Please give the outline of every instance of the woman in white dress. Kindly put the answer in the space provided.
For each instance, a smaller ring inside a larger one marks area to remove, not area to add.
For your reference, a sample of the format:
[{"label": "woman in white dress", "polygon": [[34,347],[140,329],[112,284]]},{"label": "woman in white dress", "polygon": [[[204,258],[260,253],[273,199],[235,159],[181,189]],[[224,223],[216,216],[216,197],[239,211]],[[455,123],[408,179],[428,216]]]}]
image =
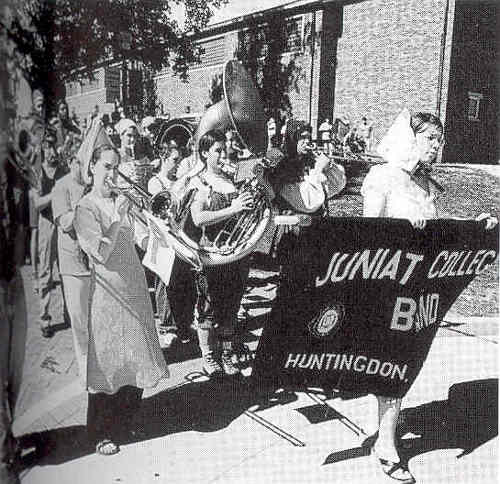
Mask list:
[{"label": "woman in white dress", "polygon": [[[440,119],[429,113],[418,113],[412,114],[404,108],[379,145],[378,151],[387,163],[372,167],[364,180],[361,192],[363,197],[363,216],[368,217],[407,218],[415,228],[422,229],[426,226],[426,220],[438,218],[438,212],[435,202],[441,188],[429,175],[443,140],[443,127]],[[396,429],[402,399],[377,395],[379,422],[378,439],[372,448],[384,472],[392,478],[402,483],[414,483],[415,481],[406,464],[401,462],[397,449]],[[498,221],[487,214],[481,214],[478,219],[486,219],[486,229],[494,228]]]},{"label": "woman in white dress", "polygon": [[153,387],[163,378],[168,376],[167,366],[159,344],[154,322],[152,305],[147,286],[144,271],[135,248],[135,230],[133,220],[129,214],[129,201],[122,195],[115,196],[110,185],[116,183],[116,171],[120,158],[118,153],[107,138],[103,127],[95,127],[90,133],[79,154],[82,158],[84,173],[91,190],[78,202],[75,212],[74,226],[80,246],[88,256],[91,270],[91,282],[89,308],[89,341],[87,371],[87,387],[89,394],[87,425],[90,439],[99,454],[108,455],[118,452],[118,442],[130,428],[134,415],[139,410],[143,389]]}]

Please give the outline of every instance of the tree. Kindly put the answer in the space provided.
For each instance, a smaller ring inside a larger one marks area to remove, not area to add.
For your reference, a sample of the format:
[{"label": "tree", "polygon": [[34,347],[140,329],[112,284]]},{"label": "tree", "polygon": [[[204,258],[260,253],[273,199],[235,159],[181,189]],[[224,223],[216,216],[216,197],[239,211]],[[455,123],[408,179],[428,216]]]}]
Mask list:
[{"label": "tree", "polygon": [[211,86],[209,90],[209,94],[210,104],[211,105],[215,104],[223,99],[224,95],[223,82],[223,77],[222,73],[218,73],[213,76],[211,82]]},{"label": "tree", "polygon": [[[42,88],[49,97],[64,94],[64,82],[90,79],[97,66],[110,61],[137,61],[142,65],[155,71],[168,67],[185,80],[189,65],[197,61],[200,53],[193,43],[195,36],[207,23],[214,10],[228,0],[14,0],[5,8],[0,24],[0,34],[7,42],[7,52],[32,88]],[[184,33],[172,13],[172,7],[183,5],[185,12],[185,29]]]},{"label": "tree", "polygon": [[259,89],[265,110],[270,117],[280,119],[280,113],[292,109],[289,96],[290,89],[297,88],[297,81],[301,70],[295,61],[299,54],[290,52],[285,62],[282,54],[288,50],[289,35],[287,19],[280,16],[270,17],[266,25],[254,24],[248,29],[241,32],[236,56],[253,76]]}]

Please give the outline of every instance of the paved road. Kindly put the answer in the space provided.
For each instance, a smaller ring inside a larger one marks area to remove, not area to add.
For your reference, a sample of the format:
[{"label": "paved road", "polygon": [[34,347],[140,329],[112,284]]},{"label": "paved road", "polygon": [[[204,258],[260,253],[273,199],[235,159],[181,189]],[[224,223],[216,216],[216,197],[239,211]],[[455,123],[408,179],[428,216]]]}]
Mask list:
[{"label": "paved road", "polygon": [[[259,406],[245,384],[216,386],[204,381],[186,384],[185,376],[200,369],[200,362],[195,345],[182,346],[175,354],[168,354],[171,377],[145,396],[145,407],[142,417],[146,433],[123,447],[116,456],[105,458],[97,456],[85,445],[86,396],[77,380],[70,329],[61,327],[51,340],[43,339],[36,325],[36,296],[31,292],[30,316],[24,384],[14,429],[26,448],[23,484],[57,483],[66,484],[128,483],[133,484],[166,483],[280,484],[319,483],[373,484],[393,482],[382,475],[363,443],[375,430],[375,405],[372,396],[343,400],[331,398],[326,401],[334,410],[314,402],[306,393],[279,394]],[[498,456],[497,419],[498,395],[492,391],[498,381],[498,322],[496,318],[477,318],[448,314],[440,329],[421,374],[404,401],[405,426],[404,437],[411,468],[420,483],[486,484],[498,482]],[[255,322],[269,310],[276,291],[272,273],[252,274],[255,287],[245,296],[244,305]],[[255,419],[263,418],[287,434],[279,436]],[[62,314],[60,291],[53,301],[53,316]],[[32,453],[37,440],[43,439],[42,454]],[[30,292],[30,267],[25,267],[23,273]],[[477,415],[477,408],[483,408],[483,415]]]}]

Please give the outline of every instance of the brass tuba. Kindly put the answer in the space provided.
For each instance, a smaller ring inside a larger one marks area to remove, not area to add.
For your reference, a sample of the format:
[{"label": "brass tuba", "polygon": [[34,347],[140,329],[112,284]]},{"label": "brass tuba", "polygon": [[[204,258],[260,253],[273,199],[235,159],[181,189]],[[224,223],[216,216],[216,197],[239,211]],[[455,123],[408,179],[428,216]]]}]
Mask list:
[{"label": "brass tuba", "polygon": [[[249,177],[236,183],[240,192],[250,192],[253,200],[253,208],[229,219],[212,242],[194,241],[184,232],[184,223],[190,208],[193,196],[192,190],[184,193],[176,207],[176,216],[167,218],[163,226],[164,234],[177,255],[187,262],[198,268],[229,263],[239,260],[252,252],[266,231],[272,217],[272,209],[262,182],[262,173],[269,165],[265,158],[260,158],[255,164]],[[266,120],[260,96],[252,80],[242,65],[235,61],[228,61],[224,67],[223,75],[224,99],[208,109],[203,116],[193,136],[194,152],[202,135],[212,129],[228,130],[233,129],[247,149],[259,158],[264,154],[267,144]],[[240,167],[236,166],[236,174]]]},{"label": "brass tuba", "polygon": [[[39,188],[40,178],[35,169],[35,160],[40,149],[41,139],[43,135],[43,125],[37,120],[33,118],[25,118],[21,123],[15,135],[14,141],[10,147],[7,158],[10,163],[25,181],[29,183],[32,188]],[[37,129],[39,131],[38,140],[34,134]]]}]

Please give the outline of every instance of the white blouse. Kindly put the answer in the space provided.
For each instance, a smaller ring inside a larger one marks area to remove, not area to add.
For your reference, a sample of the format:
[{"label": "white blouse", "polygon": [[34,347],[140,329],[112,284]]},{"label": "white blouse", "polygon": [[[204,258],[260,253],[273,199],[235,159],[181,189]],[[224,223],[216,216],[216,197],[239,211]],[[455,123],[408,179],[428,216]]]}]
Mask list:
[{"label": "white blouse", "polygon": [[383,211],[379,216],[383,217],[408,219],[415,218],[433,219],[438,217],[437,209],[435,203],[436,193],[432,188],[429,194],[413,181],[408,173],[399,167],[389,163],[390,164],[374,165],[366,176],[362,185],[361,192],[362,196],[366,198],[370,195],[374,195],[378,197],[383,197],[385,203]]}]

